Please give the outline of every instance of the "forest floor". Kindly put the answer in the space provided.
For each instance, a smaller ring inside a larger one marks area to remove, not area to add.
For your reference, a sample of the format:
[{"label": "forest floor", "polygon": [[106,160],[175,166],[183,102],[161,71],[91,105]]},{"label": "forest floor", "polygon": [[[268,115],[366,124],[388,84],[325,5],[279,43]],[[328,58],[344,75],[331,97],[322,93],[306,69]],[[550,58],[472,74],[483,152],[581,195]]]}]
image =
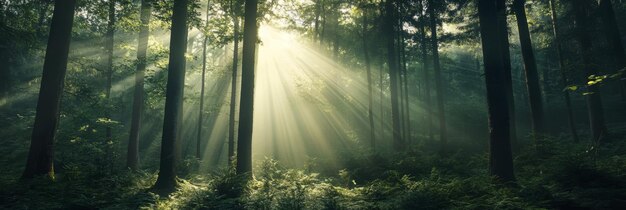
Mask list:
[{"label": "forest floor", "polygon": [[226,169],[219,173],[201,175],[190,173],[179,180],[179,190],[166,197],[161,197],[150,190],[156,179],[156,172],[103,172],[99,170],[87,170],[82,166],[64,167],[54,181],[43,178],[27,181],[18,181],[18,171],[0,166],[4,172],[0,178],[0,209],[618,209],[626,206],[626,145],[623,128],[599,147],[594,147],[587,142],[574,143],[568,138],[547,138],[540,140],[538,146],[524,148],[514,157],[517,181],[515,185],[500,184],[487,174],[487,154],[475,155],[459,152],[452,152],[443,156],[434,153],[426,146],[392,157],[386,157],[365,152],[342,160],[346,168],[338,170],[324,167],[327,160],[319,159],[300,169],[282,167],[276,160],[267,159],[258,164],[252,181],[242,184],[241,180]]}]

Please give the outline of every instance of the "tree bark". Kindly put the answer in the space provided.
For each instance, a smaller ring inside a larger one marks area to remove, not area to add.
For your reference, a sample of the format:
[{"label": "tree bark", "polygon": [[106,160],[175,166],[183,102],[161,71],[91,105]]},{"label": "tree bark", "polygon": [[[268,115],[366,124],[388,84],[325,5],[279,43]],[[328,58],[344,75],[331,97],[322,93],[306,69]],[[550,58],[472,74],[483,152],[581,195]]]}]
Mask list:
[{"label": "tree bark", "polygon": [[435,87],[438,113],[439,123],[439,133],[440,137],[441,149],[444,150],[447,144],[447,133],[445,113],[444,104],[444,93],[442,81],[440,61],[438,50],[439,50],[438,44],[437,27],[437,20],[433,4],[433,0],[429,0],[428,11],[430,18],[431,42],[432,51],[433,55],[434,73],[435,81]]},{"label": "tree bark", "polygon": [[404,96],[405,118],[406,123],[405,124],[405,130],[406,138],[405,136],[406,142],[410,144],[411,140],[412,140],[410,118],[409,94],[408,72],[407,65],[407,58],[405,50],[406,50],[404,43],[404,40],[403,31],[400,35],[401,45],[400,47],[401,51],[400,51],[402,59],[402,63],[401,63],[403,71],[404,76],[403,79]]},{"label": "tree bark", "polygon": [[505,42],[499,39],[508,38],[503,35],[506,30],[506,17],[499,14],[504,14],[503,7],[498,7],[497,3],[504,3],[504,0],[478,0],[478,7],[484,64],[485,76],[487,95],[490,141],[489,164],[489,173],[506,182],[515,180],[513,169],[512,155],[510,141],[509,114],[507,94],[507,88],[509,80],[506,79],[507,70],[507,66],[506,58],[509,54],[503,54],[501,44]]},{"label": "tree bark", "polygon": [[[580,46],[580,50],[582,57],[584,74],[588,77],[592,75],[598,75],[597,69],[592,66],[592,45],[591,36],[588,30],[589,26],[588,20],[589,18],[589,2],[586,0],[573,0],[573,6],[576,24],[575,28]],[[607,129],[604,121],[604,117],[602,101],[598,85],[591,85],[586,88],[588,92],[586,99],[592,135],[592,140],[598,144],[602,137],[607,135]]]},{"label": "tree bark", "polygon": [[[111,110],[112,108],[111,95],[113,68],[114,38],[115,30],[115,8],[116,0],[110,0],[108,3],[108,19],[107,30],[105,40],[105,75],[106,79],[105,90],[105,117],[107,121],[111,120]],[[105,130],[105,141],[104,141],[106,165],[102,166],[108,171],[112,169],[113,163],[113,157],[112,130],[111,125],[107,123]]]},{"label": "tree bark", "polygon": [[404,143],[401,134],[399,106],[398,85],[398,67],[395,43],[394,36],[395,38],[395,26],[397,22],[397,17],[395,13],[396,12],[394,4],[394,0],[386,0],[385,5],[385,22],[384,29],[386,33],[387,49],[387,58],[389,70],[390,80],[391,103],[392,107],[392,124],[393,142],[393,146],[396,151],[401,151],[404,147]]},{"label": "tree bark", "polygon": [[420,0],[420,14],[422,14],[419,21],[420,45],[421,50],[422,66],[422,70],[424,85],[424,100],[426,112],[427,124],[427,130],[430,141],[433,139],[433,133],[432,110],[430,74],[429,70],[430,68],[428,61],[428,53],[427,40],[425,28],[426,26],[424,12],[425,8],[424,1],[426,0]]},{"label": "tree bark", "polygon": [[127,157],[127,167],[134,171],[136,171],[139,167],[139,133],[141,129],[141,121],[143,113],[144,99],[144,78],[147,61],[147,54],[149,31],[149,25],[151,17],[152,8],[152,4],[151,0],[142,0],[141,5],[140,18],[141,22],[140,31],[138,37],[137,63],[135,75],[135,79],[131,122],[131,131],[130,129]]},{"label": "tree bark", "polygon": [[242,82],[240,102],[240,114],[238,134],[237,153],[237,158],[236,173],[241,175],[246,174],[251,178],[252,164],[252,156],[251,158],[252,146],[253,117],[255,70],[255,64],[257,37],[258,26],[257,25],[257,16],[258,0],[245,0],[245,11],[244,28],[243,41],[242,64]]},{"label": "tree bark", "polygon": [[[233,12],[234,31],[234,35],[233,64],[232,68],[231,89],[231,95],[230,102],[231,100],[230,108],[228,142],[228,160],[233,162],[234,158],[235,144],[235,123],[237,99],[237,77],[238,73],[239,51],[239,18],[237,14]],[[232,7],[235,8],[239,5]]]},{"label": "tree bark", "polygon": [[520,148],[517,146],[516,117],[516,113],[515,108],[512,76],[512,72],[510,56],[510,48],[507,20],[507,10],[506,1],[496,0],[497,12],[499,18],[505,21],[497,21],[500,25],[499,28],[504,30],[499,30],[500,35],[502,38],[498,40],[501,41],[500,47],[501,53],[503,57],[506,85],[504,87],[506,91],[506,97],[508,101],[509,118],[510,122],[509,124],[510,132],[510,141],[515,149]]},{"label": "tree bark", "polygon": [[[196,140],[196,158],[201,159],[201,151],[202,133],[203,121],[204,103],[205,89],[206,67],[206,61],[207,63],[206,55],[208,40],[208,36],[206,33],[204,36],[202,50],[202,64],[201,85],[200,102],[199,107],[198,120],[197,131],[198,129]],[[209,24],[210,0],[207,0],[206,16],[205,21],[205,34]]]},{"label": "tree bark", "polygon": [[22,178],[31,178],[38,175],[47,175],[54,178],[53,155],[54,140],[59,117],[60,100],[63,90],[65,73],[66,73],[68,57],[76,0],[66,0],[64,1],[56,1],[53,15],[44,64],[42,77],[31,141],[27,163]]},{"label": "tree bark", "polygon": [[363,8],[363,12],[362,35],[363,49],[365,65],[367,73],[368,89],[368,116],[370,127],[370,145],[373,151],[375,149],[375,131],[373,111],[373,97],[372,76],[369,51],[367,36],[368,21],[366,8]]},{"label": "tree bark", "polygon": [[542,96],[536,62],[535,56],[533,50],[532,42],[528,25],[525,9],[525,0],[514,0],[513,5],[513,9],[516,16],[521,48],[524,64],[526,83],[531,113],[533,130],[535,135],[540,135],[544,133],[544,118]]},{"label": "tree bark", "polygon": [[177,185],[176,180],[176,167],[175,152],[179,144],[177,143],[179,135],[183,108],[185,69],[186,64],[185,55],[187,44],[187,10],[188,0],[175,0],[173,9],[170,48],[170,52],[166,93],[165,111],[162,138],[160,162],[160,168],[157,180],[153,188],[161,194],[165,195],[174,191]]},{"label": "tree bark", "polygon": [[[556,10],[556,6],[554,0],[549,0],[550,7],[551,13],[551,17],[554,40],[556,47],[557,54],[559,61],[559,70],[561,75],[561,79],[562,87],[565,88],[570,85],[566,72],[565,68],[565,60],[562,54],[562,45],[561,38],[560,34],[558,30],[558,23]],[[568,117],[568,122],[571,134],[574,141],[578,142],[578,136],[577,131],[574,120],[569,91],[562,91],[563,95],[566,105],[566,110]]]}]

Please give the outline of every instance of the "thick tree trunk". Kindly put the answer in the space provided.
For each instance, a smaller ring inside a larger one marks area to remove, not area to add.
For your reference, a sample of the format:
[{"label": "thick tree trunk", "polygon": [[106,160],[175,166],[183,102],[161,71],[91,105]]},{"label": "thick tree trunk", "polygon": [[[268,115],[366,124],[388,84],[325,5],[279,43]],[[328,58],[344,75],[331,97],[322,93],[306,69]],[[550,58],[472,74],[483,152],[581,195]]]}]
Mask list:
[{"label": "thick tree trunk", "polygon": [[[199,106],[197,131],[196,142],[196,158],[201,159],[201,154],[202,130],[203,124],[204,102],[205,90],[206,68],[206,63],[207,61],[206,56],[208,40],[208,36],[206,33],[204,36],[202,48],[202,62],[201,85],[200,102]],[[205,24],[205,29],[207,29],[209,25],[210,0],[207,0]]]},{"label": "thick tree trunk", "polygon": [[[590,6],[588,0],[578,0],[573,2],[573,6],[575,17],[577,34],[583,61],[583,71],[586,77],[593,75],[598,75],[598,70],[592,66],[592,45],[591,36],[588,30],[590,26],[588,25],[589,13],[588,9]],[[598,144],[601,138],[607,134],[607,129],[605,124],[601,94],[598,85],[592,85],[587,87],[588,93],[586,97],[589,118],[592,135],[592,140]]]},{"label": "thick tree trunk", "polygon": [[137,59],[137,66],[136,66],[133,102],[132,108],[131,127],[129,137],[127,156],[127,167],[134,171],[139,168],[139,133],[141,129],[141,121],[143,112],[144,100],[144,78],[147,61],[147,54],[149,31],[149,25],[151,17],[152,7],[151,0],[142,0],[141,5],[140,18],[141,22],[140,31],[138,36]]},{"label": "thick tree trunk", "polygon": [[255,70],[255,65],[257,34],[258,29],[257,22],[257,16],[258,0],[245,0],[245,11],[244,28],[243,41],[242,64],[242,82],[240,102],[240,114],[238,134],[237,153],[237,158],[236,173],[241,175],[246,174],[251,178],[252,164],[252,156],[251,158],[252,146],[253,117]]},{"label": "thick tree trunk", "polygon": [[59,118],[59,111],[61,95],[63,91],[64,81],[66,71],[76,0],[66,0],[64,1],[56,1],[53,15],[44,64],[42,77],[31,141],[26,167],[22,177],[25,178],[31,178],[37,175],[47,175],[54,178],[53,160],[54,144],[54,139]]},{"label": "thick tree trunk", "polygon": [[430,16],[431,43],[433,56],[435,87],[438,113],[439,123],[439,131],[441,147],[442,151],[446,147],[447,143],[447,133],[445,113],[444,104],[444,93],[442,81],[440,61],[438,50],[439,50],[438,44],[437,27],[437,20],[433,4],[433,0],[429,0],[428,12]]},{"label": "thick tree trunk", "polygon": [[498,27],[504,30],[499,30],[500,35],[502,38],[498,40],[502,42],[499,46],[503,57],[504,64],[503,66],[505,73],[506,86],[504,87],[506,91],[506,97],[508,101],[507,105],[508,105],[510,125],[510,141],[515,149],[519,148],[517,145],[516,122],[517,124],[515,107],[513,87],[511,62],[510,58],[509,39],[507,20],[507,10],[506,1],[496,0],[497,11],[498,17],[505,21],[498,21],[499,26]]},{"label": "thick tree trunk", "polygon": [[187,10],[188,0],[175,0],[173,9],[170,48],[170,53],[168,71],[164,120],[161,149],[160,162],[160,168],[157,180],[153,188],[161,194],[168,194],[174,191],[177,185],[176,180],[176,167],[175,152],[178,145],[181,120],[183,108],[184,85],[186,60],[185,55],[187,44]]},{"label": "thick tree trunk", "polygon": [[228,148],[228,158],[229,162],[234,160],[235,142],[235,123],[237,99],[237,77],[238,73],[239,51],[239,17],[233,12],[234,30],[234,42],[232,72],[231,84],[230,113],[229,119]]},{"label": "thick tree trunk", "polygon": [[[602,19],[604,28],[604,33],[611,49],[611,53],[614,57],[614,71],[623,70],[626,66],[626,55],[622,41],[620,32],[611,1],[612,0],[599,0],[599,5],[600,15]],[[620,92],[622,96],[622,99],[626,101],[626,75],[622,75],[621,85]]]},{"label": "thick tree trunk", "polygon": [[[489,157],[489,173],[504,181],[515,181],[513,169],[512,155],[510,141],[509,114],[506,87],[509,86],[506,76],[507,73],[505,65],[507,65],[506,58],[509,54],[503,54],[500,45],[504,42],[499,39],[507,38],[502,31],[506,32],[506,21],[505,16],[501,15],[503,7],[498,7],[495,2],[503,3],[505,0],[478,0],[478,6],[484,63],[489,119],[490,148]],[[505,23],[500,22],[505,21]]]},{"label": "thick tree trunk", "polygon": [[397,18],[395,12],[394,0],[386,0],[385,5],[385,20],[386,24],[384,25],[386,34],[387,48],[387,58],[389,70],[390,80],[391,101],[392,109],[392,120],[393,142],[393,146],[396,151],[402,151],[405,145],[401,136],[400,117],[399,109],[398,82],[398,67],[395,43],[394,36],[395,38],[395,26],[397,22]]},{"label": "thick tree trunk", "polygon": [[[558,30],[558,23],[556,10],[556,6],[554,0],[549,0],[550,7],[551,13],[551,18],[553,31],[554,41],[556,45],[556,49],[559,62],[559,69],[561,76],[561,81],[563,88],[567,88],[570,84],[567,76],[565,68],[564,70],[565,64],[565,60],[562,54],[562,45],[561,38],[560,34]],[[578,136],[577,131],[574,120],[569,91],[563,91],[563,95],[566,105],[566,109],[568,117],[568,122],[571,134],[574,141],[578,142]]]},{"label": "thick tree trunk", "polygon": [[539,135],[544,133],[544,115],[543,110],[542,95],[539,82],[539,77],[531,39],[525,9],[525,0],[515,0],[513,4],[513,9],[516,16],[522,53],[524,64],[525,73],[527,90],[528,90],[528,96],[530,105],[533,129],[535,135]]},{"label": "thick tree trunk", "polygon": [[369,51],[367,36],[368,21],[366,9],[364,8],[363,16],[362,31],[362,37],[364,57],[365,65],[367,73],[368,89],[368,116],[370,127],[370,145],[373,151],[375,148],[375,142],[376,138],[375,135],[375,131],[373,111],[373,93],[372,76]]}]

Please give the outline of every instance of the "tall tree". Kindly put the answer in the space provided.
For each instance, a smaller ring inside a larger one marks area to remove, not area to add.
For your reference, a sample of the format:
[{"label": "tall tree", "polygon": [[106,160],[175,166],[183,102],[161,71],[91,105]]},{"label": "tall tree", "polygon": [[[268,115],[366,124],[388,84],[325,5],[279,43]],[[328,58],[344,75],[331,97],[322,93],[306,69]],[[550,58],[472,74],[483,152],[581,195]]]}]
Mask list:
[{"label": "tall tree", "polygon": [[[106,34],[104,47],[105,51],[105,75],[106,79],[105,94],[105,103],[106,107],[104,113],[106,119],[111,119],[111,110],[112,106],[111,99],[111,86],[113,78],[113,47],[115,35],[115,4],[116,0],[109,0],[108,4],[109,10],[109,20],[107,24],[107,30]],[[106,123],[106,127],[104,143],[105,147],[107,163],[105,163],[109,166],[105,168],[113,169],[113,150],[111,142],[112,140],[111,125]]]},{"label": "tall tree", "polygon": [[207,53],[208,36],[209,18],[209,13],[211,5],[210,4],[210,0],[207,0],[206,12],[205,17],[204,36],[202,48],[202,64],[201,85],[200,102],[199,106],[197,135],[196,140],[196,158],[201,159],[201,146],[202,138],[203,116],[204,108],[205,86],[206,71]]},{"label": "tall tree", "polygon": [[506,86],[509,81],[505,79],[507,61],[505,57],[509,54],[503,54],[500,46],[503,42],[499,39],[509,38],[501,31],[506,31],[506,20],[505,16],[500,15],[504,8],[496,5],[503,4],[505,0],[478,0],[478,8],[484,65],[485,76],[487,95],[490,143],[489,162],[489,173],[504,181],[515,181],[513,169],[512,155],[510,143],[510,137],[508,101],[506,94]]},{"label": "tall tree", "polygon": [[425,26],[426,28],[425,11],[425,7],[424,0],[420,0],[419,9],[420,16],[418,24],[419,31],[420,47],[422,63],[422,75],[424,83],[424,101],[426,110],[427,126],[428,137],[432,140],[433,136],[432,110],[431,93],[430,74],[429,70],[430,68],[428,60],[428,49],[426,33]]},{"label": "tall tree", "polygon": [[149,31],[149,25],[151,17],[152,7],[152,0],[141,0],[140,18],[141,24],[138,38],[137,63],[135,75],[135,79],[131,120],[131,127],[129,137],[127,156],[127,167],[133,170],[137,170],[139,167],[139,134],[141,126],[141,120],[143,112],[144,100],[144,78],[147,61],[147,54]]},{"label": "tall tree", "polygon": [[371,66],[370,59],[368,43],[368,36],[367,38],[368,28],[369,24],[367,14],[368,16],[368,10],[367,5],[364,4],[362,7],[363,11],[362,33],[363,53],[365,64],[367,74],[368,88],[368,116],[370,127],[370,140],[371,148],[374,149],[375,147],[375,131],[373,111],[373,87]]},{"label": "tall tree", "polygon": [[231,86],[230,109],[228,139],[228,160],[231,161],[234,159],[235,135],[235,122],[237,99],[236,101],[237,89],[237,77],[238,73],[239,51],[239,30],[240,26],[239,21],[239,13],[240,7],[238,1],[231,0],[231,9],[234,26],[234,32],[233,37],[234,41],[233,54]]},{"label": "tall tree", "polygon": [[[576,24],[575,28],[580,46],[580,50],[582,57],[583,67],[583,71],[587,78],[588,77],[598,74],[598,70],[592,66],[592,55],[593,57],[591,36],[589,30],[589,10],[590,4],[589,0],[572,0]],[[592,140],[596,143],[600,141],[601,137],[605,136],[607,131],[604,119],[603,107],[600,92],[598,85],[591,85],[587,87],[588,93],[586,97],[588,112],[592,134]]]},{"label": "tall tree", "polygon": [[520,42],[523,59],[529,100],[531,112],[533,130],[536,135],[544,133],[544,119],[542,97],[542,93],[540,88],[538,72],[529,29],[527,19],[525,8],[525,4],[526,0],[513,0],[513,10],[516,16]]},{"label": "tall tree", "polygon": [[[621,70],[626,68],[626,54],[624,50],[624,45],[623,45],[619,28],[612,5],[611,0],[599,0],[599,13],[601,17],[603,24],[604,29],[604,33],[611,49],[611,55],[613,56],[614,66],[615,71]],[[622,95],[622,99],[626,101],[626,76],[622,74],[621,86],[620,91]]]},{"label": "tall tree", "polygon": [[248,173],[251,178],[252,160],[251,154],[252,144],[253,118],[255,63],[257,36],[258,27],[257,24],[257,16],[258,0],[245,0],[245,11],[242,60],[242,82],[240,102],[240,115],[237,148],[237,157],[236,174],[244,174]]},{"label": "tall tree", "polygon": [[75,0],[67,0],[63,1],[56,1],[51,26],[43,69],[43,73],[37,105],[36,112],[28,158],[22,178],[31,178],[37,175],[47,175],[54,178],[53,156],[54,148],[54,139],[59,118],[59,111],[61,95],[63,91],[64,81],[66,70],[74,15],[76,2]]},{"label": "tall tree", "polygon": [[392,109],[392,128],[394,149],[398,151],[403,149],[404,145],[401,135],[401,129],[399,107],[398,84],[398,66],[397,53],[395,45],[396,28],[397,20],[397,16],[395,6],[395,0],[385,0],[385,17],[384,31],[386,32],[387,58],[390,80],[391,101]]},{"label": "tall tree", "polygon": [[[570,85],[566,72],[565,67],[565,59],[563,56],[562,43],[561,36],[558,29],[558,23],[556,9],[555,0],[549,0],[551,16],[552,27],[553,31],[554,41],[556,45],[556,50],[559,61],[559,69],[561,76],[561,82],[564,89]],[[578,141],[578,136],[577,131],[574,120],[570,97],[570,93],[567,91],[563,91],[563,95],[566,105],[566,109],[568,117],[568,122],[570,129],[571,134],[574,141]]]},{"label": "tall tree", "polygon": [[177,143],[181,126],[182,120],[184,86],[186,61],[185,55],[187,44],[187,20],[188,0],[175,0],[173,8],[171,32],[168,74],[166,90],[166,98],[160,160],[160,168],[157,180],[153,189],[162,194],[168,194],[174,191],[177,185],[176,180],[176,167],[175,152],[179,144]]},{"label": "tall tree", "polygon": [[500,35],[502,38],[498,40],[501,42],[499,46],[500,48],[504,64],[503,66],[505,73],[506,86],[504,86],[506,93],[506,97],[508,101],[509,118],[510,140],[514,147],[514,149],[520,148],[516,146],[517,142],[516,122],[516,115],[514,99],[513,87],[511,62],[510,53],[510,48],[508,28],[507,21],[507,8],[506,1],[498,0],[496,2],[497,12],[498,18],[506,21],[498,21],[499,28],[505,30],[499,30]]},{"label": "tall tree", "polygon": [[447,133],[445,113],[444,104],[444,93],[442,81],[440,60],[439,55],[439,43],[437,29],[437,15],[435,12],[435,6],[433,0],[428,0],[428,11],[430,18],[431,43],[433,58],[435,86],[435,91],[437,96],[436,100],[437,100],[438,117],[439,121],[439,132],[442,149],[446,148],[447,142]]}]

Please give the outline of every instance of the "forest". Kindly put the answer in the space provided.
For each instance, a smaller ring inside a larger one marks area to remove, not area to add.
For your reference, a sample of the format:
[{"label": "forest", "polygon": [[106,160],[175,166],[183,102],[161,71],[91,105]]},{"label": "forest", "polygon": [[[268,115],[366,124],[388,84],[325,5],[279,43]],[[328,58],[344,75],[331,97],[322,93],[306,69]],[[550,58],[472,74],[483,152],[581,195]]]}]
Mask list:
[{"label": "forest", "polygon": [[626,3],[622,0],[0,0],[0,209],[482,209],[623,209],[626,205]]}]

